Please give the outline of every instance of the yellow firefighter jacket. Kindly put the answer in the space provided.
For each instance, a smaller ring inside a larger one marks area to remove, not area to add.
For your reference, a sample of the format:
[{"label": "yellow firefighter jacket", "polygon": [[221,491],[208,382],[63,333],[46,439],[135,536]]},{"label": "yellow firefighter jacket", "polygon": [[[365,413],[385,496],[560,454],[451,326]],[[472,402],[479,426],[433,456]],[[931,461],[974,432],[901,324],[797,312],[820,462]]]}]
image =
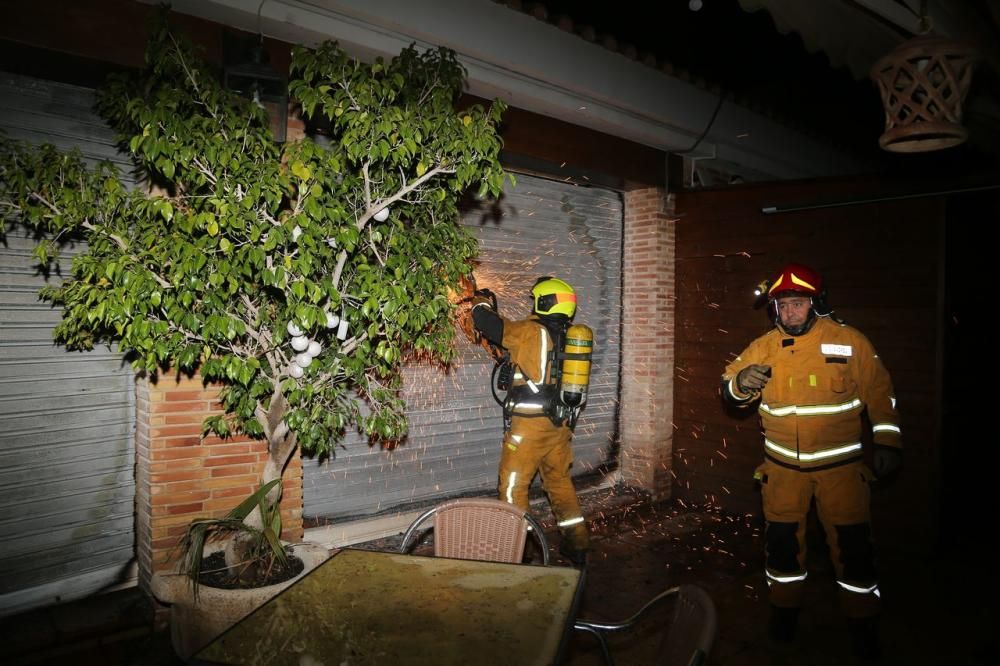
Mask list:
[{"label": "yellow firefighter jacket", "polygon": [[867,407],[875,445],[901,447],[901,434],[894,390],[888,373],[868,339],[852,327],[820,317],[807,333],[797,337],[787,335],[777,327],[754,341],[724,370],[723,387],[728,399],[739,404],[748,404],[759,396],[742,394],[736,383],[736,375],[747,366],[757,364],[771,366],[771,378],[760,394],[759,412],[764,430],[765,457],[786,467],[808,470],[825,469],[862,459],[862,411]]},{"label": "yellow firefighter jacket", "polygon": [[[549,355],[555,343],[549,332],[536,317],[515,321],[500,317],[503,321],[503,333],[502,346],[509,351],[512,363],[516,364],[512,385],[516,387],[525,385],[530,381],[534,386],[539,388],[544,384],[551,381],[551,365]],[[527,390],[517,391],[519,398],[512,407],[515,414],[527,416],[543,413],[545,406],[544,397],[553,398],[554,394],[551,390],[547,396]]]}]

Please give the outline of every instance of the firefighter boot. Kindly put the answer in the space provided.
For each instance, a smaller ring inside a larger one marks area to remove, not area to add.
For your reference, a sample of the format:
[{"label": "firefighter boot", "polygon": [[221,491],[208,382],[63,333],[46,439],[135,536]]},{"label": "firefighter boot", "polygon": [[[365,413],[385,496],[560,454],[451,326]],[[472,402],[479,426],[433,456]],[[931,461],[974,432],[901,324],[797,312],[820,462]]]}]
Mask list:
[{"label": "firefighter boot", "polygon": [[578,541],[572,538],[568,538],[566,533],[564,532],[560,541],[559,548],[559,553],[571,562],[574,567],[579,568],[584,568],[587,564],[587,554],[590,550],[588,546],[580,547]]},{"label": "firefighter boot", "polygon": [[848,621],[852,644],[852,650],[854,655],[859,661],[872,662],[879,660],[881,655],[877,627],[877,617],[868,617],[866,618],[849,618]]},{"label": "firefighter boot", "polygon": [[776,642],[787,643],[793,640],[797,625],[800,612],[800,608],[796,607],[782,607],[772,605],[769,629],[770,638]]}]

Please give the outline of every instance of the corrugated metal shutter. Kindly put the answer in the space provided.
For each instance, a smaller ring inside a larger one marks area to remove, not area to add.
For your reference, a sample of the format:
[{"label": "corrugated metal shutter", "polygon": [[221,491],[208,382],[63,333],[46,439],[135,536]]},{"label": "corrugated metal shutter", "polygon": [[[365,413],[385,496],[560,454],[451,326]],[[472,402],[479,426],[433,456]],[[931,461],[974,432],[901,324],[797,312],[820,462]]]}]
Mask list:
[{"label": "corrugated metal shutter", "polygon": [[[0,513],[0,615],[82,596],[121,581],[134,553],[134,381],[131,369],[118,352],[101,347],[89,353],[69,352],[52,342],[52,333],[61,312],[37,297],[43,285],[55,283],[68,271],[72,257],[84,248],[78,243],[66,249],[59,268],[46,280],[31,256],[34,242],[23,227],[9,227],[5,243],[0,246]],[[94,90],[0,73],[0,127],[11,137],[36,143],[50,142],[63,149],[78,147],[89,161],[109,159],[125,166],[115,147],[113,133],[93,111]]]},{"label": "corrugated metal shutter", "polygon": [[[573,285],[579,296],[577,320],[595,330],[595,351],[588,404],[574,434],[574,474],[583,474],[614,463],[619,371],[621,289],[622,200],[618,193],[594,188],[578,187],[521,174],[515,188],[508,188],[495,210],[469,211],[462,220],[477,236],[481,245],[479,284],[499,292],[501,312],[510,318],[522,318],[531,314],[527,294],[536,277],[546,275],[562,277]],[[489,492],[496,486],[502,428],[501,410],[490,395],[490,373],[494,364],[485,352],[462,340],[460,357],[448,373],[427,366],[407,369],[404,376],[411,434],[401,446],[391,451],[372,450],[361,436],[348,436],[335,458],[320,462],[305,460],[305,516],[339,518],[374,514],[398,506],[469,492]]]}]

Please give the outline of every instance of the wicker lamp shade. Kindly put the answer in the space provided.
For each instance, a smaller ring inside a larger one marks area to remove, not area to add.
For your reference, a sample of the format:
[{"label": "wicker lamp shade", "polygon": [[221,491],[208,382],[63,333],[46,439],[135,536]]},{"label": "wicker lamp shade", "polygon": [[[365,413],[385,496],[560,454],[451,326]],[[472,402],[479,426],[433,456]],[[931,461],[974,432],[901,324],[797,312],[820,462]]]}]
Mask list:
[{"label": "wicker lamp shade", "polygon": [[959,145],[967,139],[967,132],[962,126],[962,105],[970,85],[972,69],[976,59],[973,48],[954,41],[924,34],[907,41],[879,60],[871,70],[871,76],[878,86],[882,96],[886,117],[886,128],[879,140],[880,147],[888,151],[906,153],[933,151]]}]

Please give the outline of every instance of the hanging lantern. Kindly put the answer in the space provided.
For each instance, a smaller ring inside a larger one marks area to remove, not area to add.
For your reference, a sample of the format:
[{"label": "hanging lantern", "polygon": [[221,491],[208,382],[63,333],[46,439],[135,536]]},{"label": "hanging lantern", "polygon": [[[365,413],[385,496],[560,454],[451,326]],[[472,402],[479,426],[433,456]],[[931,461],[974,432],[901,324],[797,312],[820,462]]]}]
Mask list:
[{"label": "hanging lantern", "polygon": [[968,135],[962,124],[962,105],[970,85],[972,70],[976,57],[972,48],[954,41],[930,35],[921,35],[905,42],[877,62],[871,71],[871,77],[879,87],[886,115],[886,128],[879,140],[880,146],[887,151],[904,153],[925,152],[948,148],[963,143]]},{"label": "hanging lantern", "polygon": [[284,143],[286,136],[288,107],[287,80],[283,75],[277,72],[267,64],[267,55],[262,42],[263,38],[259,37],[249,49],[249,58],[235,64],[227,65],[224,70],[224,86],[251,100],[267,112],[271,131],[276,141]]}]

